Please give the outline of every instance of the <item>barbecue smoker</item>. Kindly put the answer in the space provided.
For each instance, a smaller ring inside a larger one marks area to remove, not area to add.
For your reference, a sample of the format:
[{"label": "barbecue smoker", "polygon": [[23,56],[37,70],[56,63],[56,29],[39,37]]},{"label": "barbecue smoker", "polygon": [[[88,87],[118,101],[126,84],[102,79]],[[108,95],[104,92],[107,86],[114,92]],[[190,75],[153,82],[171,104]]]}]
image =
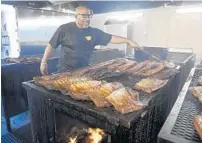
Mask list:
[{"label": "barbecue smoker", "polygon": [[[141,101],[148,107],[141,110],[124,115],[118,112],[113,107],[105,108],[99,108],[89,101],[77,101],[68,96],[55,91],[48,90],[33,83],[33,81],[23,83],[23,85],[27,91],[28,98],[31,115],[31,123],[33,142],[38,143],[55,142],[62,143],[68,142],[71,138],[71,141],[77,138],[84,142],[93,136],[94,140],[98,136],[102,142],[123,143],[137,143],[156,142],[156,138],[159,131],[164,122],[169,111],[169,100],[172,96],[177,94],[178,88],[178,78],[179,72],[175,72],[180,69],[176,69],[166,73],[157,75],[159,78],[168,77],[168,83],[162,88],[154,92],[147,94],[140,92],[141,96]],[[120,75],[110,77],[107,73],[107,81],[112,82],[117,81],[127,85],[133,84],[138,82],[141,78],[135,77],[130,80],[128,76]],[[95,131],[93,135],[92,131]]]}]

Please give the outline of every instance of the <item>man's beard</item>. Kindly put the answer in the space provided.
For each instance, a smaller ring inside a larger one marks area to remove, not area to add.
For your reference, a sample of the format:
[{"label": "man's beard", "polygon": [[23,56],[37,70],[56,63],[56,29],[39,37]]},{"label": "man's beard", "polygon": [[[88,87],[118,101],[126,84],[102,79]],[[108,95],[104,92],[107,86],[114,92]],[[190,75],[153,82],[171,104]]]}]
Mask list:
[{"label": "man's beard", "polygon": [[90,24],[90,22],[86,21],[88,22],[82,22],[78,24],[83,28],[88,28]]}]

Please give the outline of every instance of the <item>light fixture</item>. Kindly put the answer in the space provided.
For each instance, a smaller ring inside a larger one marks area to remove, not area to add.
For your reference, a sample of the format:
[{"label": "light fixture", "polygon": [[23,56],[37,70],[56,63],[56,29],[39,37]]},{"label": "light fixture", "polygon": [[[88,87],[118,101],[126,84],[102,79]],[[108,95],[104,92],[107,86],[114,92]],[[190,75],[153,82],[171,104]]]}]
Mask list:
[{"label": "light fixture", "polygon": [[108,18],[109,19],[120,20],[118,21],[132,20],[139,18],[143,16],[143,13],[141,12],[137,13],[133,13],[135,14],[131,13],[114,13],[109,15]]},{"label": "light fixture", "polygon": [[182,7],[176,10],[176,13],[198,13],[202,12],[202,6],[198,7],[199,6],[195,6],[193,7]]},{"label": "light fixture", "polygon": [[63,8],[62,11],[65,13],[75,14],[75,12],[74,11]]}]

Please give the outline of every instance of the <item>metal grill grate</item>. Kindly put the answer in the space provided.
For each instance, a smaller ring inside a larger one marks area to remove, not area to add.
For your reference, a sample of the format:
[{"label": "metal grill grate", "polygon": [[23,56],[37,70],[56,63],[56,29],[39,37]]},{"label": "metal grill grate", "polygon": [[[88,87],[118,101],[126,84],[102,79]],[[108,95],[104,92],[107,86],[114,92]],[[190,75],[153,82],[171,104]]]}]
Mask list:
[{"label": "metal grill grate", "polygon": [[4,143],[25,143],[25,141],[19,139],[10,133],[7,134],[1,137],[1,142]]},{"label": "metal grill grate", "polygon": [[[199,137],[194,128],[193,123],[193,117],[200,114],[201,111],[202,113],[202,107],[199,101],[192,95],[190,91],[188,91],[182,106],[175,124],[173,129],[172,130],[171,134],[175,135],[188,140],[193,141],[199,142],[201,141]],[[191,86],[196,86],[198,83],[198,77],[202,75],[202,71],[199,71],[197,69],[194,75],[193,79],[190,85]]]}]

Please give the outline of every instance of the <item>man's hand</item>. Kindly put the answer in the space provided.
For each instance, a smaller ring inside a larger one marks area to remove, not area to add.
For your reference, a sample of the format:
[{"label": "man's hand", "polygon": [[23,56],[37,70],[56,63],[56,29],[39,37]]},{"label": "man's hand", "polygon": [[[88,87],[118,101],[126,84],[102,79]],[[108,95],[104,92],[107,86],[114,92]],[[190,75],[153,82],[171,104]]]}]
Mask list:
[{"label": "man's hand", "polygon": [[48,70],[48,66],[47,63],[41,63],[40,67],[40,71],[42,75],[47,75],[49,73],[46,71],[48,71],[47,68]]},{"label": "man's hand", "polygon": [[129,40],[128,44],[133,48],[137,50],[142,50],[141,46],[140,48],[139,46],[136,42]]}]

